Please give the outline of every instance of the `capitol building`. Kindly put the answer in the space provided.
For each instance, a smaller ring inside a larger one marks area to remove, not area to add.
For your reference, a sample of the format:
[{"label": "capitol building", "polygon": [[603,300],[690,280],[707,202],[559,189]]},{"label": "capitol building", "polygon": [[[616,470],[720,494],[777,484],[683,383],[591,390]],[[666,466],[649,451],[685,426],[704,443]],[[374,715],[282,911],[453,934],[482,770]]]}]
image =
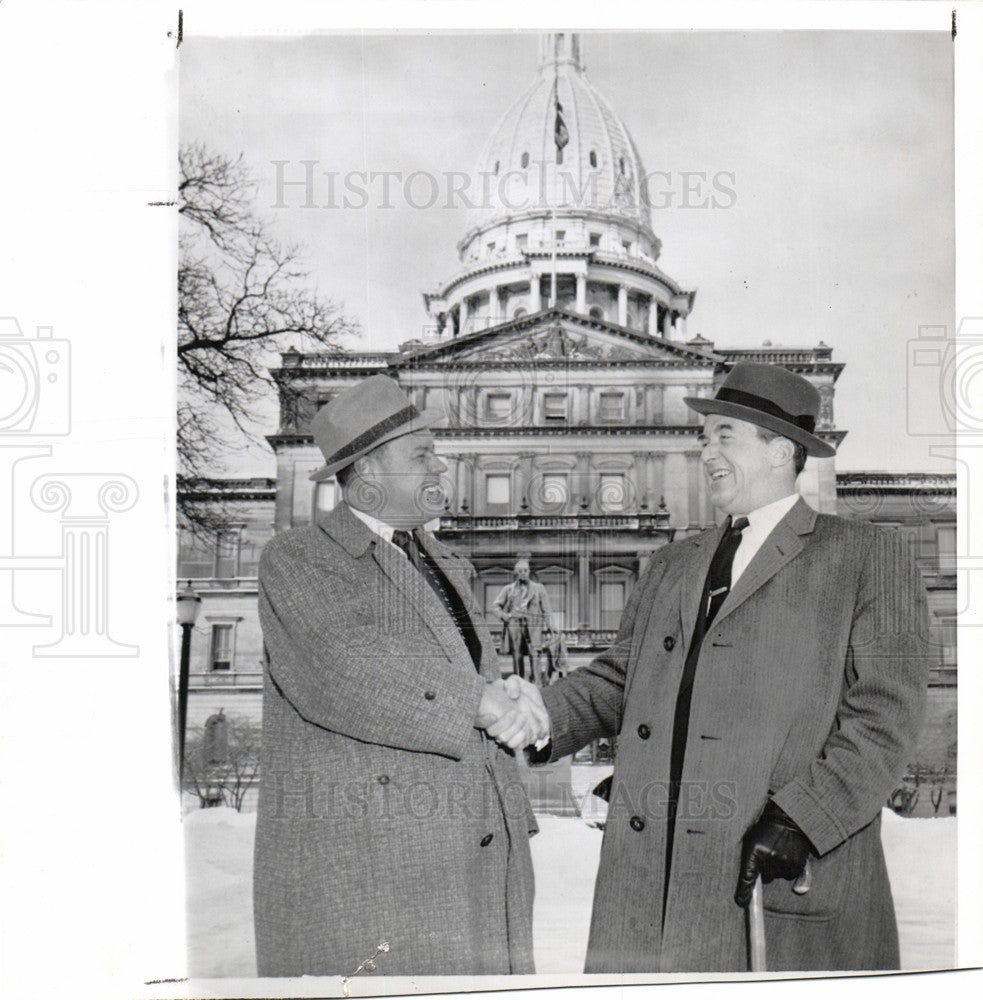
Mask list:
[{"label": "capitol building", "polygon": [[[199,729],[212,714],[257,718],[261,710],[262,637],[258,626],[256,569],[262,547],[274,533],[311,522],[340,499],[335,481],[313,484],[308,475],[324,462],[309,431],[314,412],[337,393],[379,372],[396,379],[419,409],[440,409],[446,417],[433,432],[444,463],[445,510],[433,530],[476,566],[475,596],[496,633],[502,624],[489,612],[519,553],[528,554],[535,577],[546,587],[571,670],[582,665],[612,642],[627,598],[655,549],[715,524],[700,463],[700,417],[682,402],[686,396],[711,396],[734,362],[757,361],[783,365],[814,383],[823,401],[816,434],[836,448],[849,431],[836,423],[836,386],[844,365],[835,359],[835,345],[728,347],[725,330],[696,336],[688,319],[698,308],[699,294],[662,270],[644,159],[623,120],[588,78],[578,34],[542,35],[530,84],[489,135],[472,174],[486,182],[457,245],[457,269],[421,292],[427,332],[384,351],[284,352],[272,374],[279,389],[279,421],[266,438],[277,459],[275,479],[209,479],[187,484],[189,497],[233,511],[233,518],[212,542],[182,536],[177,574],[204,599],[192,637],[189,727]],[[837,456],[809,460],[799,482],[800,493],[817,510],[887,524],[909,534],[927,587],[935,637],[929,716],[915,766],[942,763],[955,739],[955,477],[837,469]]]}]

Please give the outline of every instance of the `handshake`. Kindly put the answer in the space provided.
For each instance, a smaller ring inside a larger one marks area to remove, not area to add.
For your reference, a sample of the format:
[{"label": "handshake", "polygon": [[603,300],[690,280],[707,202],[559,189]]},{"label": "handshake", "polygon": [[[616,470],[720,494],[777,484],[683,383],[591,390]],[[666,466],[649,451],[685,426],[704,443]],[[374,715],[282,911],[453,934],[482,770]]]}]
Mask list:
[{"label": "handshake", "polygon": [[512,674],[505,681],[499,680],[485,684],[474,725],[483,730],[500,744],[516,750],[547,740],[550,735],[550,721],[538,687]]}]

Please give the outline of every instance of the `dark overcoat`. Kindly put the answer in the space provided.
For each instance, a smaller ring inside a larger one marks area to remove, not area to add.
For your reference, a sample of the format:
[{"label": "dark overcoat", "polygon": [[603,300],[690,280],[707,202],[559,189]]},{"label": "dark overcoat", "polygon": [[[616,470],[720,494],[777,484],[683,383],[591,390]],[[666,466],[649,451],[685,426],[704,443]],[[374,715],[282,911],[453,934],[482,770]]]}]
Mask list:
[{"label": "dark overcoat", "polygon": [[594,662],[543,692],[553,723],[553,757],[564,756],[598,736],[619,733],[617,759],[595,893],[587,972],[745,971],[748,967],[745,914],[734,902],[742,837],[770,797],[794,819],[814,845],[812,889],[798,896],[784,879],[763,888],[769,970],[860,970],[898,967],[896,923],[879,834],[879,814],[903,770],[919,729],[927,682],[925,599],[921,579],[898,532],[816,513],[800,500],[771,533],[730,592],[702,645],[695,677],[669,883],[664,898],[667,798],[675,700],[705,578],[721,532],[714,529],[658,550],[631,596],[614,646]]},{"label": "dark overcoat", "polygon": [[267,656],[263,706],[262,770],[255,846],[254,895],[258,971],[261,976],[348,975],[386,943],[373,962],[380,975],[532,973],[532,868],[528,840],[536,825],[511,752],[500,748],[473,725],[485,680],[499,677],[495,648],[471,595],[472,565],[428,535],[424,543],[465,601],[482,639],[480,675],[456,627],[429,585],[398,550],[378,537],[342,503],[318,524],[277,535],[264,550],[259,571],[259,609]]}]

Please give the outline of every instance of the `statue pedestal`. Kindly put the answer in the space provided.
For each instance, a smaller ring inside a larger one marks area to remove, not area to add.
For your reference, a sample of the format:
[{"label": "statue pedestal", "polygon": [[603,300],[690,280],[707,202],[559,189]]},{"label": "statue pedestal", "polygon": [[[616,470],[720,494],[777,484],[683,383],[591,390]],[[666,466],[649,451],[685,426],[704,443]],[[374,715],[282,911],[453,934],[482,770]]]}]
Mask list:
[{"label": "statue pedestal", "polygon": [[517,753],[516,757],[519,763],[520,775],[535,812],[563,816],[579,815],[571,788],[571,757],[566,757],[554,763],[530,767],[522,753]]}]

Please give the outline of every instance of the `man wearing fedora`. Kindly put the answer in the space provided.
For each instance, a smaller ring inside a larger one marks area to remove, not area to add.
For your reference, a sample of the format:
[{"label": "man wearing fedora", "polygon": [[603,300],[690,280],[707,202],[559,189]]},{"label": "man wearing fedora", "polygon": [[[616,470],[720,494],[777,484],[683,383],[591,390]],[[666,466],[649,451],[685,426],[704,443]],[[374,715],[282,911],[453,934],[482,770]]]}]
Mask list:
[{"label": "man wearing fedora", "polygon": [[409,975],[531,973],[533,876],[528,840],[537,827],[511,751],[532,741],[547,722],[534,716],[529,699],[510,699],[501,682],[494,644],[471,594],[472,567],[421,528],[441,510],[440,475],[446,468],[434,452],[433,413],[419,413],[393,380],[379,374],[338,395],[318,412],[311,429],[326,461],[311,479],[337,477],[344,499],[316,524],[280,533],[265,548],[259,570],[259,608],[266,652],[263,704],[262,771],[255,846],[254,897],[258,974],[265,976],[378,974]]},{"label": "man wearing fedora", "polygon": [[737,364],[712,399],[688,398],[686,404],[706,417],[701,436],[703,469],[712,503],[727,518],[721,526],[657,550],[628,602],[615,643],[608,651],[541,694],[551,720],[551,760],[570,754],[597,737],[620,734],[595,895],[587,972],[730,972],[748,969],[746,910],[757,877],[763,885],[768,969],[777,971],[893,969],[899,964],[896,922],[880,838],[880,811],[901,775],[920,728],[927,678],[925,598],[919,575],[897,532],[813,511],[798,495],[794,484],[807,455],[830,456],[834,450],[814,434],[820,395],[810,383],[780,366]]}]

